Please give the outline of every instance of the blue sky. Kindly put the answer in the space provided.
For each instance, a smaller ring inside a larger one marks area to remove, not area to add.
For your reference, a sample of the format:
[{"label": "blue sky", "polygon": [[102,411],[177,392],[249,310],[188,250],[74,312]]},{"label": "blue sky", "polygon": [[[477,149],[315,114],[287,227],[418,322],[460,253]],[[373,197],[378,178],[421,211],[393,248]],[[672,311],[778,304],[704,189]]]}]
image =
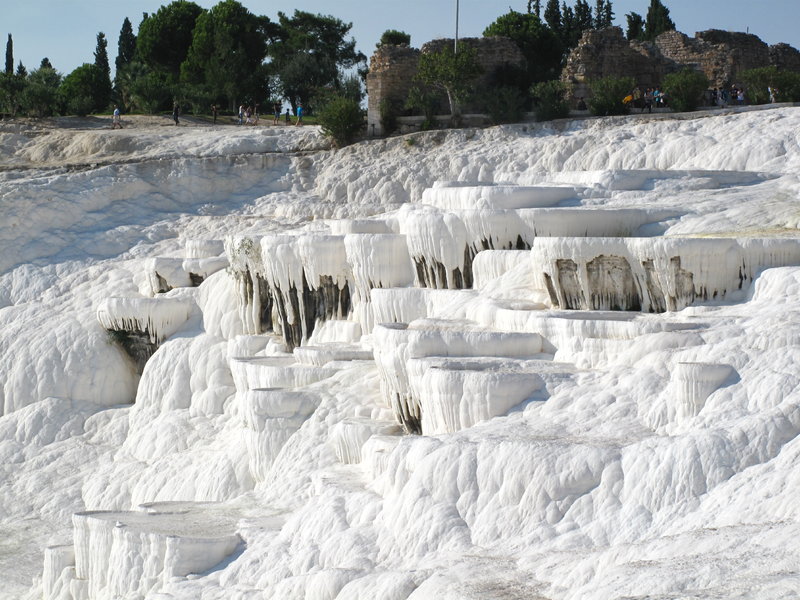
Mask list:
[{"label": "blue sky", "polygon": [[[15,64],[21,60],[29,70],[38,66],[45,55],[57,69],[65,74],[85,62],[92,62],[97,32],[103,31],[109,41],[109,54],[112,66],[117,53],[117,39],[123,20],[127,15],[136,30],[144,12],[154,13],[167,0],[35,0],[24,2],[4,2],[0,17],[0,51],[4,50],[7,33],[13,35]],[[278,11],[290,13],[297,9],[331,15],[353,24],[351,32],[360,50],[369,56],[382,32],[388,29],[398,29],[410,33],[414,47],[435,38],[453,36],[455,28],[455,0],[338,0],[334,2],[318,0],[296,0],[292,4],[263,0],[241,0],[252,12],[276,19]],[[679,30],[691,36],[697,31],[713,28],[754,33],[769,44],[786,42],[800,49],[800,0],[663,0]],[[520,12],[526,10],[528,0],[502,0],[498,2],[483,0],[460,0],[459,37],[479,36],[487,25],[512,8]],[[626,13],[633,11],[645,15],[650,0],[613,0],[615,23],[624,27]],[[218,0],[195,0],[201,6],[210,9]]]}]

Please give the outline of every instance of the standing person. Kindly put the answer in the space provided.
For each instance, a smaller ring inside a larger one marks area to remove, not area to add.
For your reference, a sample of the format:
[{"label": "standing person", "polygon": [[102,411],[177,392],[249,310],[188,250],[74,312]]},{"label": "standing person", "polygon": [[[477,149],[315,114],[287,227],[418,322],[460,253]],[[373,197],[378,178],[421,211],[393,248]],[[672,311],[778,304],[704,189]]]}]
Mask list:
[{"label": "standing person", "polygon": [[647,88],[644,95],[644,105],[641,112],[644,112],[645,108],[648,110],[648,113],[652,113],[652,109],[654,98],[654,94],[652,88]]},{"label": "standing person", "polygon": [[274,116],[273,125],[278,125],[281,112],[281,107],[280,103],[276,101],[273,105],[273,112]]},{"label": "standing person", "polygon": [[114,106],[112,121],[112,129],[121,128],[122,130],[120,111],[117,105]]},{"label": "standing person", "polygon": [[296,120],[295,126],[299,126],[302,125],[303,109],[302,104],[298,103],[296,110],[297,122]]},{"label": "standing person", "polygon": [[285,114],[285,124],[288,125],[290,124],[290,110],[291,109],[287,108]]},{"label": "standing person", "polygon": [[218,112],[218,109],[216,104],[212,104],[211,107],[211,111],[213,119],[213,125],[216,125]]},{"label": "standing person", "polygon": [[175,125],[178,126],[179,124],[179,118],[180,110],[179,103],[175,101],[172,114],[175,122]]},{"label": "standing person", "polygon": [[243,105],[239,105],[238,118],[238,125],[243,125],[244,111],[245,110]]}]

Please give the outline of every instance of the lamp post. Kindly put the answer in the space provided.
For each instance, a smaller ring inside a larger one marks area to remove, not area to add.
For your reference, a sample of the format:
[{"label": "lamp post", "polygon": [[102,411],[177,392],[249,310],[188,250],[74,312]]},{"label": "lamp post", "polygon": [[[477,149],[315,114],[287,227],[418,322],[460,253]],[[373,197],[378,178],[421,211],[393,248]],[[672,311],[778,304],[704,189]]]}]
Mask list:
[{"label": "lamp post", "polygon": [[454,54],[457,54],[458,42],[458,35],[459,13],[459,0],[456,0],[455,5],[455,31],[454,50]]}]

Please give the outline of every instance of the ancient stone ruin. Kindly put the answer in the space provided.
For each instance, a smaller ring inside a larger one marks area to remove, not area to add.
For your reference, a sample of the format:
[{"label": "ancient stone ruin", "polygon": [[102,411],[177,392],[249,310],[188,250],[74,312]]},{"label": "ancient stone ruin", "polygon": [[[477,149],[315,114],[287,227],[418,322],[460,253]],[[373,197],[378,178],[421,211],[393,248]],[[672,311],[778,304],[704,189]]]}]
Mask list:
[{"label": "ancient stone ruin", "polygon": [[[383,135],[380,119],[380,110],[381,102],[386,99],[402,107],[414,82],[420,55],[440,51],[444,47],[453,45],[454,39],[438,39],[424,44],[420,50],[404,45],[384,45],[377,48],[370,61],[370,69],[367,77],[368,101],[368,135]],[[508,38],[500,36],[482,38],[467,38],[459,39],[459,45],[477,48],[477,60],[483,71],[476,85],[478,89],[484,86],[497,69],[506,66],[523,66],[526,60],[514,42]],[[446,99],[442,93],[442,105],[447,106]],[[466,112],[471,108],[466,105]]]},{"label": "ancient stone ruin", "polygon": [[605,77],[633,77],[637,85],[643,88],[659,86],[665,75],[689,67],[703,72],[709,80],[711,86],[722,88],[736,84],[738,75],[745,70],[773,65],[779,68],[800,72],[800,52],[786,44],[769,46],[753,34],[710,30],[696,33],[694,39],[678,31],[665,32],[658,36],[653,43],[626,39],[620,27],[611,27],[600,30],[589,30],[584,33],[578,45],[569,55],[561,79],[572,86],[574,97],[590,97],[588,82]]}]

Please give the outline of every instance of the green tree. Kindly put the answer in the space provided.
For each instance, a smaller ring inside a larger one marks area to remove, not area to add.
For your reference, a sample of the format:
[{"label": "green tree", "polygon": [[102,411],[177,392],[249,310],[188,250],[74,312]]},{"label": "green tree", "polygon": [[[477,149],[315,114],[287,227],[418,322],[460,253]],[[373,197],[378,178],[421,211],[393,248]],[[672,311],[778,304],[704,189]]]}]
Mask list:
[{"label": "green tree", "polygon": [[617,78],[613,77],[607,77],[589,83],[593,95],[589,102],[590,112],[594,115],[603,116],[628,114],[629,110],[629,104],[624,103],[623,99],[628,95],[635,85],[634,79],[631,77]]},{"label": "green tree", "polygon": [[666,92],[669,104],[675,111],[682,112],[695,110],[701,101],[703,93],[708,89],[709,83],[708,78],[701,72],[688,68],[686,68],[678,72],[669,74],[664,77],[662,89]]},{"label": "green tree", "polygon": [[411,36],[403,31],[393,30],[390,29],[385,31],[382,35],[379,42],[375,45],[378,47],[385,45],[393,45],[410,44]]},{"label": "green tree", "polygon": [[181,68],[181,82],[205,87],[212,100],[226,100],[232,108],[238,100],[264,102],[268,95],[268,73],[263,64],[267,54],[268,42],[278,31],[267,17],[256,16],[236,0],[223,0],[208,11],[198,15],[193,35],[193,40],[186,59]]},{"label": "green tree", "polygon": [[528,0],[527,7],[527,14],[534,14],[541,19],[541,0]]},{"label": "green tree", "polygon": [[357,102],[349,98],[336,96],[324,105],[318,112],[318,121],[324,134],[332,139],[336,147],[340,148],[353,142],[363,131],[365,124],[365,114]]},{"label": "green tree", "polygon": [[341,73],[366,62],[366,56],[356,50],[354,38],[345,39],[353,25],[330,16],[317,15],[296,9],[291,17],[279,11],[279,26],[275,40],[269,49],[272,65],[281,82],[284,94],[294,109],[298,102],[307,103],[317,88],[324,87],[339,89]]},{"label": "green tree", "polygon": [[644,29],[644,39],[651,41],[655,39],[659,34],[675,29],[675,25],[669,16],[669,9],[659,0],[651,0],[647,14]]},{"label": "green tree", "polygon": [[568,117],[570,110],[569,104],[567,100],[567,94],[566,87],[561,81],[547,81],[536,84],[531,91],[535,99],[536,117],[537,121],[542,121]]},{"label": "green tree", "polygon": [[147,16],[140,25],[137,39],[136,52],[138,59],[151,69],[158,70],[168,74],[172,81],[178,81],[181,65],[185,61],[193,39],[193,33],[197,17],[205,11],[195,3],[185,0],[176,0],[166,6],[162,6],[155,14]]},{"label": "green tree", "polygon": [[592,16],[592,12],[587,0],[576,0],[574,8],[574,12],[576,21],[576,29],[580,32],[578,38],[583,31],[591,29],[594,27],[594,20]]},{"label": "green tree", "polygon": [[47,68],[52,69],[54,68],[50,62],[48,57],[44,57],[41,62],[39,68],[42,69]]},{"label": "green tree", "polygon": [[461,106],[470,91],[472,83],[483,70],[477,62],[477,50],[467,45],[456,54],[451,46],[447,45],[437,52],[422,53],[419,60],[417,78],[426,84],[444,91],[448,99],[452,121],[457,125],[460,120]]},{"label": "green tree", "polygon": [[80,116],[84,116],[96,110],[106,108],[98,105],[98,99],[103,93],[102,89],[104,81],[103,74],[97,65],[86,63],[77,68],[65,77],[59,88],[58,93],[62,103],[69,114],[76,114]]},{"label": "green tree", "polygon": [[133,32],[132,25],[129,19],[125,16],[120,32],[118,42],[118,52],[115,61],[115,67],[117,74],[133,61],[136,49],[137,40]]},{"label": "green tree", "polygon": [[508,13],[501,16],[483,31],[483,37],[498,36],[505,36],[513,40],[520,49],[527,62],[526,70],[527,76],[520,86],[526,92],[532,83],[557,78],[560,72],[563,47],[559,38],[553,31],[544,25],[536,15],[529,13],[520,13],[512,10]]},{"label": "green tree", "polygon": [[62,76],[51,66],[44,66],[45,60],[42,67],[29,73],[27,84],[23,93],[22,107],[30,116],[42,117],[51,115],[59,111],[60,103],[58,91],[62,81]]},{"label": "green tree", "polygon": [[13,44],[12,35],[9,33],[8,35],[6,48],[5,61],[5,74],[12,75],[14,71]]},{"label": "green tree", "polygon": [[545,21],[552,31],[559,35],[562,33],[562,15],[558,0],[548,0],[544,13]]},{"label": "green tree", "polygon": [[97,91],[95,106],[99,109],[103,109],[107,108],[111,100],[111,95],[112,89],[110,75],[110,68],[107,50],[107,41],[103,32],[99,32],[96,38],[97,42],[94,54],[95,61],[94,63],[98,68],[102,74],[102,78],[100,87]]},{"label": "green tree", "polygon": [[594,15],[594,28],[600,29],[612,26],[614,14],[611,3],[611,0],[596,0]]},{"label": "green tree", "polygon": [[795,102],[800,101],[800,74],[789,71],[780,70],[773,66],[747,70],[740,73],[739,78],[745,86],[749,102],[753,104],[764,104],[770,102],[769,88],[772,88],[778,102]]},{"label": "green tree", "polygon": [[644,39],[644,20],[642,16],[634,12],[626,14],[627,25],[626,36],[628,40],[640,40]]}]

